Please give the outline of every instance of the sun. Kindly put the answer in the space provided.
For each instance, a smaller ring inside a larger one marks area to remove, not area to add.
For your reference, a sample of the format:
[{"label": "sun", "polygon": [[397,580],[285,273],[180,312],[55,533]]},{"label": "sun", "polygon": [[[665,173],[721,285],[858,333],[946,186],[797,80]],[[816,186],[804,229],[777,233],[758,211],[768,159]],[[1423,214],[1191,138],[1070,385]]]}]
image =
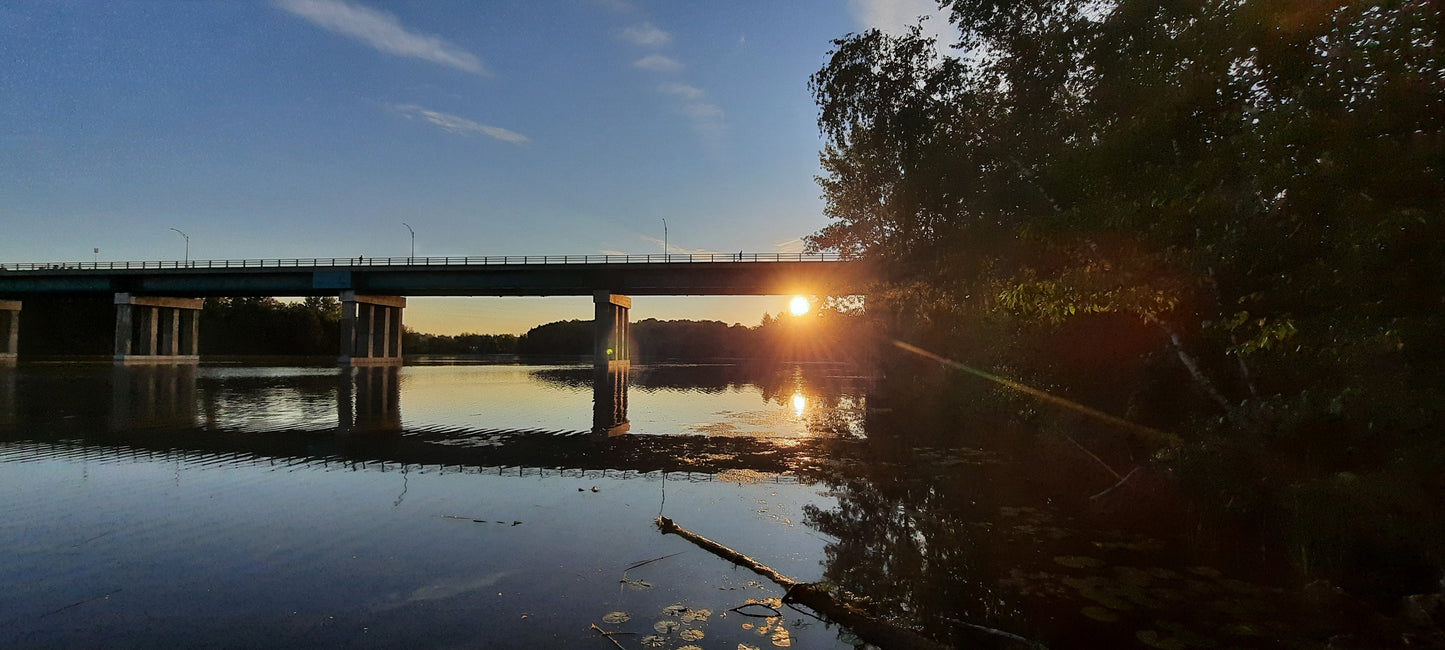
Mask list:
[{"label": "sun", "polygon": [[801,316],[809,312],[811,308],[810,300],[803,296],[794,296],[789,303],[789,310],[792,315],[797,316]]}]

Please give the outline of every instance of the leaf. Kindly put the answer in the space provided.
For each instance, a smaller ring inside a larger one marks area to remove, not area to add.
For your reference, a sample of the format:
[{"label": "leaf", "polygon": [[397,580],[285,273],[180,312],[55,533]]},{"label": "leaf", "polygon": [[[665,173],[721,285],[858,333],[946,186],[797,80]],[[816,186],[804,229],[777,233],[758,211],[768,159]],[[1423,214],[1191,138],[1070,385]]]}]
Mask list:
[{"label": "leaf", "polygon": [[712,614],[711,610],[703,608],[704,609],[690,609],[680,615],[681,620],[688,622],[705,622]]},{"label": "leaf", "polygon": [[653,626],[654,630],[661,634],[670,634],[675,632],[681,628],[681,624],[679,622],[672,620],[664,620],[656,622]]},{"label": "leaf", "polygon": [[694,641],[702,639],[706,634],[701,630],[695,629],[687,629],[681,631],[679,635],[683,640]]},{"label": "leaf", "polygon": [[627,612],[621,611],[613,611],[603,616],[602,620],[607,623],[612,623],[614,624],[628,621],[632,617]]},{"label": "leaf", "polygon": [[664,607],[662,610],[662,614],[669,616],[680,616],[690,608],[678,603]]}]

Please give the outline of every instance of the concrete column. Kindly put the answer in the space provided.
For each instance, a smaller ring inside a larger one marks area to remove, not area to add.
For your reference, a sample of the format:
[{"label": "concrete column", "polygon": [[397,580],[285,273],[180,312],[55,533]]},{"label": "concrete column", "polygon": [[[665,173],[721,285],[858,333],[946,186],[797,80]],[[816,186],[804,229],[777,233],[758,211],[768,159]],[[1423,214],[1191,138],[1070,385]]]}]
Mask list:
[{"label": "concrete column", "polygon": [[132,342],[134,337],[133,324],[133,310],[131,304],[116,304],[116,311],[115,338],[114,353],[117,358],[132,355]]},{"label": "concrete column", "polygon": [[339,356],[344,359],[355,355],[355,347],[357,312],[359,305],[354,302],[342,302],[341,317],[339,324]]},{"label": "concrete column", "polygon": [[392,320],[390,326],[390,330],[392,334],[392,342],[390,346],[391,355],[399,359],[403,356],[402,348],[403,336],[402,309],[398,308],[393,308],[388,311]]},{"label": "concrete column", "polygon": [[18,357],[18,349],[21,303],[20,301],[14,301],[0,300],[0,364],[7,364],[14,363]]},{"label": "concrete column", "polygon": [[158,330],[157,315],[158,307],[140,307],[140,334],[138,355],[157,355],[157,346]]},{"label": "concrete column", "polygon": [[353,291],[345,291],[341,294],[342,308],[341,336],[339,364],[345,366],[390,365],[400,365],[402,361],[400,349],[400,334],[405,298],[396,296],[372,296],[358,295]]},{"label": "concrete column", "polygon": [[197,356],[199,351],[198,345],[199,339],[199,310],[179,309],[179,326],[178,339],[179,346],[178,355]]},{"label": "concrete column", "polygon": [[390,357],[390,333],[389,329],[391,321],[389,312],[393,308],[385,306],[377,306],[373,311],[373,357]]},{"label": "concrete column", "polygon": [[358,351],[362,357],[369,358],[374,356],[374,337],[373,333],[375,323],[374,319],[375,305],[369,304],[358,305],[359,312],[358,325]]},{"label": "concrete column", "polygon": [[157,308],[158,344],[156,354],[173,356],[179,353],[179,310],[171,308]]},{"label": "concrete column", "polygon": [[136,296],[126,293],[118,293],[115,298],[116,306],[116,319],[114,361],[120,364],[151,363],[194,363],[198,361],[199,313],[203,305],[202,299]]},{"label": "concrete column", "polygon": [[616,295],[606,291],[594,292],[594,365],[603,366],[617,362],[626,362],[630,360],[627,342],[628,316],[632,300],[626,296]]}]

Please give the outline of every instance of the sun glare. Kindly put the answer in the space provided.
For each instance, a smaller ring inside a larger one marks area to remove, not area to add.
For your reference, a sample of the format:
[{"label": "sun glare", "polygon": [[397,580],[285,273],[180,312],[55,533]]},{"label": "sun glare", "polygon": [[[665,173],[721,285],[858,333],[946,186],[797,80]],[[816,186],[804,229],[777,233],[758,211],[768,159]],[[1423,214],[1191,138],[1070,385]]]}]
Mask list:
[{"label": "sun glare", "polygon": [[807,298],[803,296],[794,296],[789,303],[789,309],[792,315],[796,316],[800,316],[809,312],[811,308],[811,304]]}]

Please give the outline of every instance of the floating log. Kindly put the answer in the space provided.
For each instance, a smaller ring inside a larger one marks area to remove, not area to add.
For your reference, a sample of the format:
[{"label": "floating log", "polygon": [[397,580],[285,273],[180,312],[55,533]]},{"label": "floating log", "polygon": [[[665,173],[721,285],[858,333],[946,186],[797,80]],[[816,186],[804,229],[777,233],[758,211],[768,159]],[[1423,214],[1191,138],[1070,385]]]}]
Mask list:
[{"label": "floating log", "polygon": [[[835,596],[824,585],[797,581],[744,554],[680,526],[667,517],[658,516],[655,521],[662,533],[676,535],[719,557],[767,578],[785,589],[783,601],[801,604],[824,616],[835,623],[846,627],[863,640],[881,648],[945,649],[951,647],[926,637],[913,630],[894,625],[873,616],[857,603]],[[1042,645],[1014,634],[974,624],[966,624],[972,647],[1010,649],[1046,650]]]}]

